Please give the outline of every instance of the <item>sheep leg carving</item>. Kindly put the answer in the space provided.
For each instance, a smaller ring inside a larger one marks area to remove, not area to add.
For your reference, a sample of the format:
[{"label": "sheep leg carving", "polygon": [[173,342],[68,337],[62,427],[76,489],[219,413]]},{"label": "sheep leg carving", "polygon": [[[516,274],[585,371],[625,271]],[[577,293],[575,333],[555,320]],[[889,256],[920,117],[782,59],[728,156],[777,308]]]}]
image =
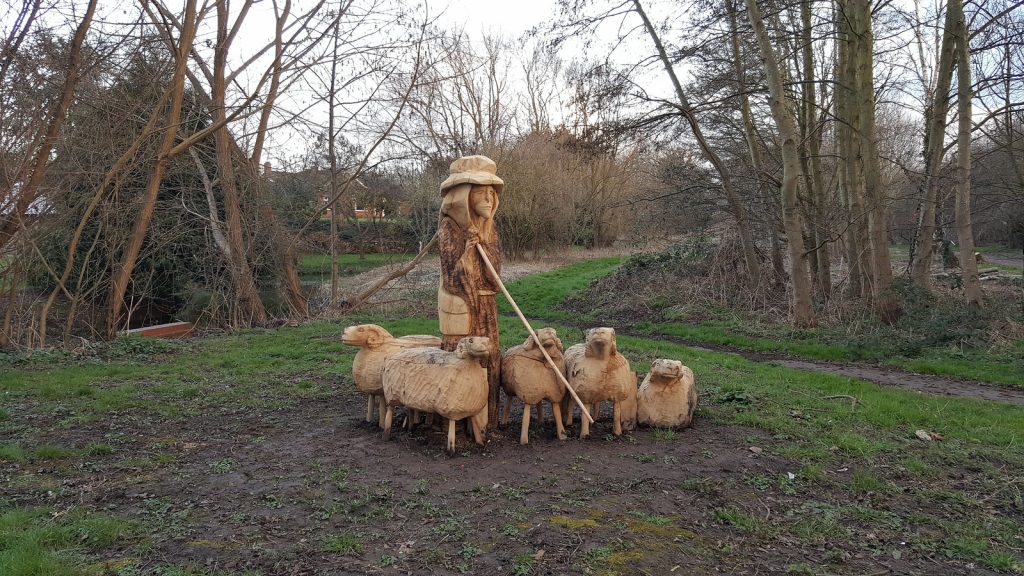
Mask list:
[{"label": "sheep leg carving", "polygon": [[574,406],[570,403],[564,400],[563,401],[562,409],[564,420],[564,425],[568,426],[572,426],[574,420],[573,416],[574,410]]},{"label": "sheep leg carving", "polygon": [[483,445],[483,441],[482,432],[479,420],[473,417],[469,418],[474,440],[478,445]]},{"label": "sheep leg carving", "polygon": [[532,408],[532,406],[524,403],[524,407],[521,427],[520,444],[524,445],[528,444],[529,434],[529,426]]},{"label": "sheep leg carving", "polygon": [[387,410],[386,401],[385,397],[382,395],[376,395],[376,402],[379,414],[378,415],[378,423],[381,428],[385,427],[383,423],[385,418],[385,414]]},{"label": "sheep leg carving", "polygon": [[384,419],[383,424],[383,439],[386,441],[390,439],[392,423],[393,419],[394,407],[389,405],[386,410]]},{"label": "sheep leg carving", "polygon": [[591,409],[593,418],[596,421],[600,419],[601,403],[599,400],[598,402],[594,402]]},{"label": "sheep leg carving", "polygon": [[590,434],[590,422],[585,418],[581,418],[581,428],[580,437],[581,439],[588,438]]},{"label": "sheep leg carving", "polygon": [[447,444],[447,450],[449,454],[455,454],[456,419],[449,419],[448,427]]},{"label": "sheep leg carving", "polygon": [[370,393],[367,397],[368,403],[367,405],[366,422],[372,422],[375,411],[375,396]]},{"label": "sheep leg carving", "polygon": [[566,440],[567,436],[563,425],[562,418],[562,414],[560,409],[552,402],[552,411],[556,427],[557,436],[559,440]]},{"label": "sheep leg carving", "polygon": [[613,406],[613,433],[617,436],[621,436],[622,432],[621,417],[621,401],[614,401]]},{"label": "sheep leg carving", "polygon": [[536,416],[538,425],[542,428],[545,422],[543,407],[543,402],[538,402],[536,405],[537,414]]}]

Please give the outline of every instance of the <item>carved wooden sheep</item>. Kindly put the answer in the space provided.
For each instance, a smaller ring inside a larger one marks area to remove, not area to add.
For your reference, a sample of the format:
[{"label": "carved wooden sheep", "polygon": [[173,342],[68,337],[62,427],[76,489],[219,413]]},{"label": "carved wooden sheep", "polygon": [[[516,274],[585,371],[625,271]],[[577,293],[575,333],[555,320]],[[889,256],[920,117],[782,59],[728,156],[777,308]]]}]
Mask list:
[{"label": "carved wooden sheep", "polygon": [[653,362],[650,373],[646,376],[638,392],[637,416],[641,424],[662,427],[685,427],[690,425],[698,401],[693,372],[677,360],[658,359]]},{"label": "carved wooden sheep", "polygon": [[[506,394],[506,403],[504,412],[503,423],[507,425],[510,415],[513,395],[519,398],[524,404],[520,441],[524,445],[528,443],[531,408],[536,404],[539,414],[543,414],[542,402],[547,401],[551,404],[559,440],[567,439],[562,420],[560,404],[566,393],[565,387],[545,359],[541,351],[532,337],[528,337],[523,344],[511,347],[503,355],[501,367],[501,385]],[[536,333],[545,350],[559,369],[564,371],[561,342],[553,328],[540,328]]]},{"label": "carved wooden sheep", "polygon": [[384,420],[384,440],[389,439],[395,406],[434,413],[449,418],[447,450],[454,453],[456,421],[465,418],[470,418],[475,441],[482,445],[482,431],[487,423],[488,382],[486,369],[480,363],[488,359],[491,353],[490,338],[471,336],[462,338],[453,352],[432,348],[419,348],[403,350],[390,357],[385,364],[383,376],[383,389],[387,404]]},{"label": "carved wooden sheep", "polygon": [[373,324],[347,326],[343,331],[342,340],[344,344],[361,347],[353,361],[353,374],[358,390],[368,395],[366,422],[372,422],[375,412],[379,412],[379,422],[382,428],[385,408],[382,378],[385,363],[388,358],[399,351],[412,348],[440,347],[441,341],[439,337],[424,335],[413,335],[396,338],[380,326]]},{"label": "carved wooden sheep", "polygon": [[[565,376],[585,405],[592,406],[603,401],[613,401],[613,431],[615,435],[622,435],[622,404],[629,396],[629,386],[635,386],[636,376],[630,369],[628,360],[617,352],[614,328],[601,327],[587,331],[586,343],[574,345],[564,352]],[[590,434],[589,422],[586,418],[582,418],[580,438],[586,438]],[[567,419],[571,414],[573,405],[563,399],[563,405]]]}]

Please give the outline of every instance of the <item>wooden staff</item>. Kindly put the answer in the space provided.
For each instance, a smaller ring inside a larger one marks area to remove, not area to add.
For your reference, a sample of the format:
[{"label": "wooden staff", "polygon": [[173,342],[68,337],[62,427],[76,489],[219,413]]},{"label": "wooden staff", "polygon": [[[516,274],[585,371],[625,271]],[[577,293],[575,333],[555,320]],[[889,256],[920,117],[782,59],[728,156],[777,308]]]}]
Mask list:
[{"label": "wooden staff", "polygon": [[530,335],[534,340],[550,367],[556,374],[580,408],[584,418],[590,423],[595,423],[588,410],[561,371],[550,357],[536,333],[510,294],[501,280],[497,272],[491,263],[482,245],[477,244],[476,247],[490,273],[528,331]]}]

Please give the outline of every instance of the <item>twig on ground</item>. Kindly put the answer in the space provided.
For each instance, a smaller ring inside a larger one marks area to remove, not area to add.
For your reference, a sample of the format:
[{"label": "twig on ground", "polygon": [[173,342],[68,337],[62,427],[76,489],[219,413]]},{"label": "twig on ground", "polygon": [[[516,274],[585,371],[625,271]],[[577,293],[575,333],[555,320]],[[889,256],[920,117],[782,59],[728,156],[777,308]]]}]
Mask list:
[{"label": "twig on ground", "polygon": [[829,400],[834,399],[845,399],[850,400],[851,404],[851,411],[855,410],[858,403],[858,401],[856,397],[849,395],[830,395],[821,397],[823,399]]}]

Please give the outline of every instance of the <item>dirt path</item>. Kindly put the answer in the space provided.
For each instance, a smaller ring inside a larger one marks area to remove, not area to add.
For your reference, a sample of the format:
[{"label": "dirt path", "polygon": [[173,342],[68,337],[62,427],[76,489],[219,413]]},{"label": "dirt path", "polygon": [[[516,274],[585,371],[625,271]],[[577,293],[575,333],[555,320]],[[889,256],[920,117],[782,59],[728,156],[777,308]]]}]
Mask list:
[{"label": "dirt path", "polygon": [[1007,254],[985,254],[984,259],[988,262],[1002,266],[1017,267],[1017,268],[1024,267],[1024,257],[1016,256],[1011,256]]},{"label": "dirt path", "polygon": [[752,361],[774,363],[790,368],[801,370],[834,374],[865,380],[884,386],[900,387],[929,394],[998,401],[1024,405],[1024,388],[1019,388],[990,383],[953,379],[935,375],[915,373],[893,367],[864,364],[850,364],[792,358],[784,355],[755,352],[727,346],[715,346],[662,334],[644,334],[625,331],[621,334],[637,337],[657,338],[688,346],[697,350],[734,353]]}]

